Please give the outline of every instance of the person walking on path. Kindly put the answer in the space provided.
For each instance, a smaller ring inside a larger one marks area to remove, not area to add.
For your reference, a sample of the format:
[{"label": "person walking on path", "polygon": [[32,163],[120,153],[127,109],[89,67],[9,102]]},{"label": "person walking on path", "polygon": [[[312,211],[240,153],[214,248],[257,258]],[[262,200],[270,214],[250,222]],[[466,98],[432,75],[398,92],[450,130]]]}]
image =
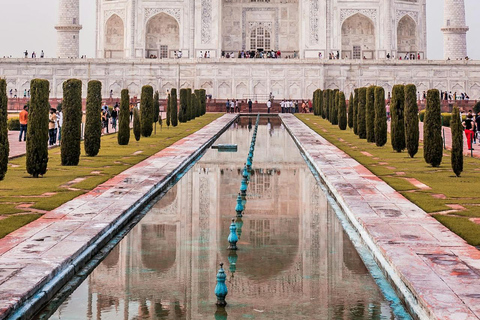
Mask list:
[{"label": "person walking on path", "polygon": [[479,142],[480,144],[480,110],[477,114],[476,119],[475,117],[476,131],[477,129],[476,134],[476,138]]},{"label": "person walking on path", "polygon": [[473,119],[473,116],[471,111],[469,111],[465,120],[465,121],[462,122],[463,127],[464,125],[466,138],[467,140],[468,150],[474,150],[472,147],[472,140],[474,133],[475,123]]},{"label": "person walking on path", "polygon": [[23,141],[26,141],[27,128],[28,120],[28,108],[26,104],[23,109],[20,113],[19,116],[20,128],[19,141],[22,141],[22,133],[23,135]]},{"label": "person walking on path", "polygon": [[251,99],[248,100],[248,105],[249,113],[252,113],[252,106],[253,104]]},{"label": "person walking on path", "polygon": [[117,131],[116,128],[118,113],[119,106],[117,101],[117,103],[115,105],[111,114],[112,123],[112,127],[115,131],[115,132]]},{"label": "person walking on path", "polygon": [[267,103],[267,107],[268,113],[270,113],[271,105],[272,105],[271,100],[268,100]]},{"label": "person walking on path", "polygon": [[50,146],[54,145],[55,137],[55,129],[57,120],[56,111],[56,110],[52,108],[50,109],[49,120],[49,144]]}]

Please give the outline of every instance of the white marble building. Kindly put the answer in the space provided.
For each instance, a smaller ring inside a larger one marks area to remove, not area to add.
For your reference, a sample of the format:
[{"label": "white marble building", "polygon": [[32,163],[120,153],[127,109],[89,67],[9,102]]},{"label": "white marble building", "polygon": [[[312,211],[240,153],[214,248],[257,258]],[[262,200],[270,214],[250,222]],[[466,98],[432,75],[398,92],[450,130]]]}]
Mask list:
[{"label": "white marble building", "polygon": [[426,0],[195,0],[97,0],[97,58],[122,58],[171,57],[174,51],[181,50],[184,57],[198,57],[201,52],[209,51],[212,57],[219,56],[222,51],[233,52],[244,50],[279,50],[285,55],[297,52],[300,57],[309,58],[318,57],[320,52],[324,58],[331,52],[339,52],[342,58],[373,59],[383,59],[388,55],[403,56],[407,53],[420,54],[422,60],[426,55]]}]

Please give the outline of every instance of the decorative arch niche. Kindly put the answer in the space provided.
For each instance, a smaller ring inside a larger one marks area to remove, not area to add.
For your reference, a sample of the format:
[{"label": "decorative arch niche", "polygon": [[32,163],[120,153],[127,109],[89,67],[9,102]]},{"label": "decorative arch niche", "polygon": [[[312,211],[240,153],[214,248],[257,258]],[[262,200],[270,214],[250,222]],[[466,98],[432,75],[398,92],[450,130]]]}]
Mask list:
[{"label": "decorative arch niche", "polygon": [[105,28],[105,58],[124,58],[124,36],[125,30],[123,21],[118,15],[114,14],[107,20]]},{"label": "decorative arch niche", "polygon": [[180,30],[178,22],[174,17],[162,12],[149,19],[146,26],[146,41],[145,46],[146,58],[152,57],[165,58],[170,57],[170,52],[180,50]]},{"label": "decorative arch niche", "polygon": [[357,59],[361,59],[364,57],[368,59],[375,59],[376,43],[375,26],[372,20],[360,13],[356,13],[345,20],[342,25],[342,57]]},{"label": "decorative arch niche", "polygon": [[400,19],[398,23],[397,30],[397,50],[398,54],[414,53],[418,51],[417,40],[417,27],[415,21],[408,15],[406,15]]}]

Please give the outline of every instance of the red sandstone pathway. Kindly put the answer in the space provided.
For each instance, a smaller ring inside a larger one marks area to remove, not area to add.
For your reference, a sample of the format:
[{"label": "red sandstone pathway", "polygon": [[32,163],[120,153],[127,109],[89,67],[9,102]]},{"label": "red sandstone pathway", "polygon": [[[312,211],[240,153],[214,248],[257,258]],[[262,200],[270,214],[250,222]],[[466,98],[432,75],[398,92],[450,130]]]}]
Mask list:
[{"label": "red sandstone pathway", "polygon": [[[91,191],[68,202],[31,223],[0,239],[0,319],[5,319],[27,299],[38,296],[45,301],[52,295],[50,291],[45,292],[49,285],[60,286],[51,283],[52,277],[62,272],[72,274],[78,271],[82,264],[76,264],[76,259],[83,256],[97,241],[99,249],[104,246],[110,234],[116,234],[122,226],[121,222],[132,218],[141,201],[150,201],[158,190],[164,188],[172,177],[172,172],[188,165],[201,149],[205,147],[217,133],[231,124],[238,115],[228,114],[212,122],[203,128],[114,177]],[[31,315],[23,314],[24,319],[29,319]]]},{"label": "red sandstone pathway", "polygon": [[321,177],[336,200],[359,233],[383,269],[406,297],[407,303],[417,311],[420,319],[465,320],[480,319],[480,251],[467,243],[421,209],[409,201],[363,166],[316,133],[295,117],[281,114],[284,125],[294,135],[296,140]]}]

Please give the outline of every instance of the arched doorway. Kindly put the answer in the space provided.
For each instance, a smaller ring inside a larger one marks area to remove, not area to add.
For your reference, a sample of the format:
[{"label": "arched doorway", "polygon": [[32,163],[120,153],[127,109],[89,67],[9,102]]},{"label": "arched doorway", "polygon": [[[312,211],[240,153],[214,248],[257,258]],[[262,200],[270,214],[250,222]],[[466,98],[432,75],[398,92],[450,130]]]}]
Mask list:
[{"label": "arched doorway", "polygon": [[262,27],[258,27],[258,28],[253,29],[250,34],[250,50],[255,51],[258,49],[262,49],[265,51],[267,51],[271,50],[271,34],[266,28]]},{"label": "arched doorway", "polygon": [[172,52],[180,49],[180,37],[179,30],[180,30],[178,22],[170,15],[163,13],[159,13],[150,19],[147,24],[146,31],[146,58],[165,58],[170,57]]},{"label": "arched doorway", "polygon": [[407,54],[414,54],[418,51],[417,42],[417,38],[416,23],[409,15],[405,15],[399,22],[397,28],[397,56],[402,57]]},{"label": "arched doorway", "polygon": [[375,57],[376,46],[375,29],[374,23],[367,17],[358,13],[345,20],[342,26],[342,57],[346,58],[361,59],[374,59]]},{"label": "arched doorway", "polygon": [[124,58],[124,25],[123,21],[119,16],[114,14],[107,20],[105,28],[105,39],[104,54],[105,58]]}]

